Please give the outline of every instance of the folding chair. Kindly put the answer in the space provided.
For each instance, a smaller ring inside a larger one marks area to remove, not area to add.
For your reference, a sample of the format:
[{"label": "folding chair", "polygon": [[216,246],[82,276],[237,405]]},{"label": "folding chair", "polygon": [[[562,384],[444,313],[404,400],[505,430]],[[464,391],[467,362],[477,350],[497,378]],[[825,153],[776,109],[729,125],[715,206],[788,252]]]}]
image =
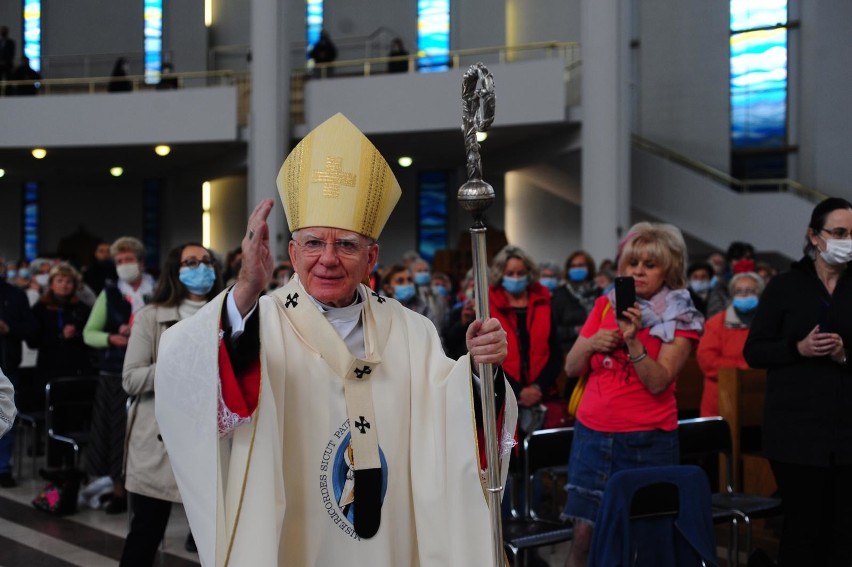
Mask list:
[{"label": "folding chair", "polygon": [[[739,492],[735,492],[732,485],[733,473],[732,445],[730,428],[723,417],[710,417],[681,420],[678,428],[681,459],[709,455],[721,455],[724,459],[724,466],[721,491],[712,493],[712,502],[714,510],[714,520],[720,522],[733,515],[732,528],[735,532],[735,553],[738,552],[738,519],[744,523],[746,528],[746,542],[745,547],[747,557],[751,552],[752,529],[751,524],[752,518],[760,518],[780,515],[782,511],[780,499]],[[739,557],[734,554],[734,558],[738,563]]]},{"label": "folding chair", "polygon": [[70,445],[73,450],[73,467],[78,468],[80,452],[89,442],[92,413],[98,381],[98,376],[71,376],[52,379],[45,388],[45,421],[48,439],[46,454],[47,462],[49,466],[53,463],[51,459],[51,442]]},{"label": "folding chair", "polygon": [[573,529],[569,524],[541,518],[532,507],[533,483],[536,472],[553,467],[564,465],[568,458],[573,437],[573,428],[557,428],[535,431],[526,437],[523,443],[524,455],[523,478],[524,504],[522,517],[503,520],[503,535],[504,545],[512,557],[512,564],[516,567],[526,565],[526,550],[571,540],[573,536]]}]

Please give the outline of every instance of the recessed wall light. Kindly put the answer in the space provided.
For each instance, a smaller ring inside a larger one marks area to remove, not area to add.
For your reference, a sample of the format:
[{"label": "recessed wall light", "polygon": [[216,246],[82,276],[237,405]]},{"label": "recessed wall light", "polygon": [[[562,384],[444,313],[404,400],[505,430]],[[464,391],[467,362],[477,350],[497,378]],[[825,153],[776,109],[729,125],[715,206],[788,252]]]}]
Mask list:
[{"label": "recessed wall light", "polygon": [[45,157],[47,153],[46,149],[42,148],[36,148],[32,150],[32,156],[36,159],[42,159]]},{"label": "recessed wall light", "polygon": [[6,172],[5,173],[5,169],[0,168],[0,178],[4,177]]},{"label": "recessed wall light", "polygon": [[398,159],[398,163],[401,167],[406,168],[412,165],[413,161],[412,157],[407,156],[403,156]]},{"label": "recessed wall light", "polygon": [[118,166],[117,166],[110,168],[110,174],[115,177],[118,177],[122,175],[124,171],[122,167]]},{"label": "recessed wall light", "polygon": [[486,132],[477,132],[476,134],[476,138],[477,142],[484,142],[488,137],[488,133]]},{"label": "recessed wall light", "polygon": [[166,156],[170,154],[171,150],[170,146],[166,145],[157,145],[154,149],[155,153],[160,156],[162,157]]}]

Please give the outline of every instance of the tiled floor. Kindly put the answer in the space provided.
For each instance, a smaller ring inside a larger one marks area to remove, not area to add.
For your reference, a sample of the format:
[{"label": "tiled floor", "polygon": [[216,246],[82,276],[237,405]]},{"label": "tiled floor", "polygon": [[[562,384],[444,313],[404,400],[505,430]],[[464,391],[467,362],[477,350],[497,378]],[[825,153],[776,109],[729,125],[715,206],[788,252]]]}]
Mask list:
[{"label": "tiled floor", "polygon": [[[128,514],[108,515],[103,511],[81,508],[75,515],[55,517],[33,508],[31,501],[46,485],[47,481],[32,478],[28,459],[21,476],[17,478],[19,485],[11,489],[0,488],[0,567],[113,567],[118,564],[128,526]],[[188,525],[182,506],[175,504],[172,510],[164,544],[161,548],[156,566],[161,567],[191,567],[199,564],[196,554],[185,551],[184,544],[188,531]]]}]

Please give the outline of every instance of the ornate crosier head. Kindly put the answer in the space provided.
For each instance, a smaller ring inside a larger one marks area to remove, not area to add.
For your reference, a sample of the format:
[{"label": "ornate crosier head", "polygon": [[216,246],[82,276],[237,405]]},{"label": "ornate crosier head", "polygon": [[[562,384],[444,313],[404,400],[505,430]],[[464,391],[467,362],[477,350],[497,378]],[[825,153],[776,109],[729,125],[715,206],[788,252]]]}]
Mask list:
[{"label": "ornate crosier head", "polygon": [[473,215],[476,225],[481,224],[483,212],[493,203],[495,196],[493,188],[482,179],[482,167],[480,153],[480,146],[476,139],[476,134],[487,130],[494,120],[495,104],[494,84],[492,75],[481,62],[469,67],[463,78],[462,96],[463,122],[462,128],[465,140],[468,181],[461,186],[458,193],[458,199],[461,206]]}]

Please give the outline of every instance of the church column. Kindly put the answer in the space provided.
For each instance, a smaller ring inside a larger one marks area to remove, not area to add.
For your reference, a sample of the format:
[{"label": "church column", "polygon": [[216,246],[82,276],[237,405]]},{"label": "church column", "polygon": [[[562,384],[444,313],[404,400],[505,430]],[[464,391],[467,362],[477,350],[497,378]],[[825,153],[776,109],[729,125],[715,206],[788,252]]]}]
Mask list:
[{"label": "church column", "polygon": [[250,34],[251,38],[251,87],[249,129],[247,209],[250,213],[263,198],[274,197],[275,205],[269,219],[271,250],[276,261],[285,258],[287,254],[287,239],[286,222],[276,186],[277,174],[289,148],[289,85],[290,63],[285,21],[285,3],[274,0],[253,0],[251,4]]},{"label": "church column", "polygon": [[628,2],[624,0],[582,0],[581,8],[582,86],[581,94],[582,116],[582,245],[599,263],[601,259],[615,257],[618,242],[630,225],[630,156],[629,83]]}]

